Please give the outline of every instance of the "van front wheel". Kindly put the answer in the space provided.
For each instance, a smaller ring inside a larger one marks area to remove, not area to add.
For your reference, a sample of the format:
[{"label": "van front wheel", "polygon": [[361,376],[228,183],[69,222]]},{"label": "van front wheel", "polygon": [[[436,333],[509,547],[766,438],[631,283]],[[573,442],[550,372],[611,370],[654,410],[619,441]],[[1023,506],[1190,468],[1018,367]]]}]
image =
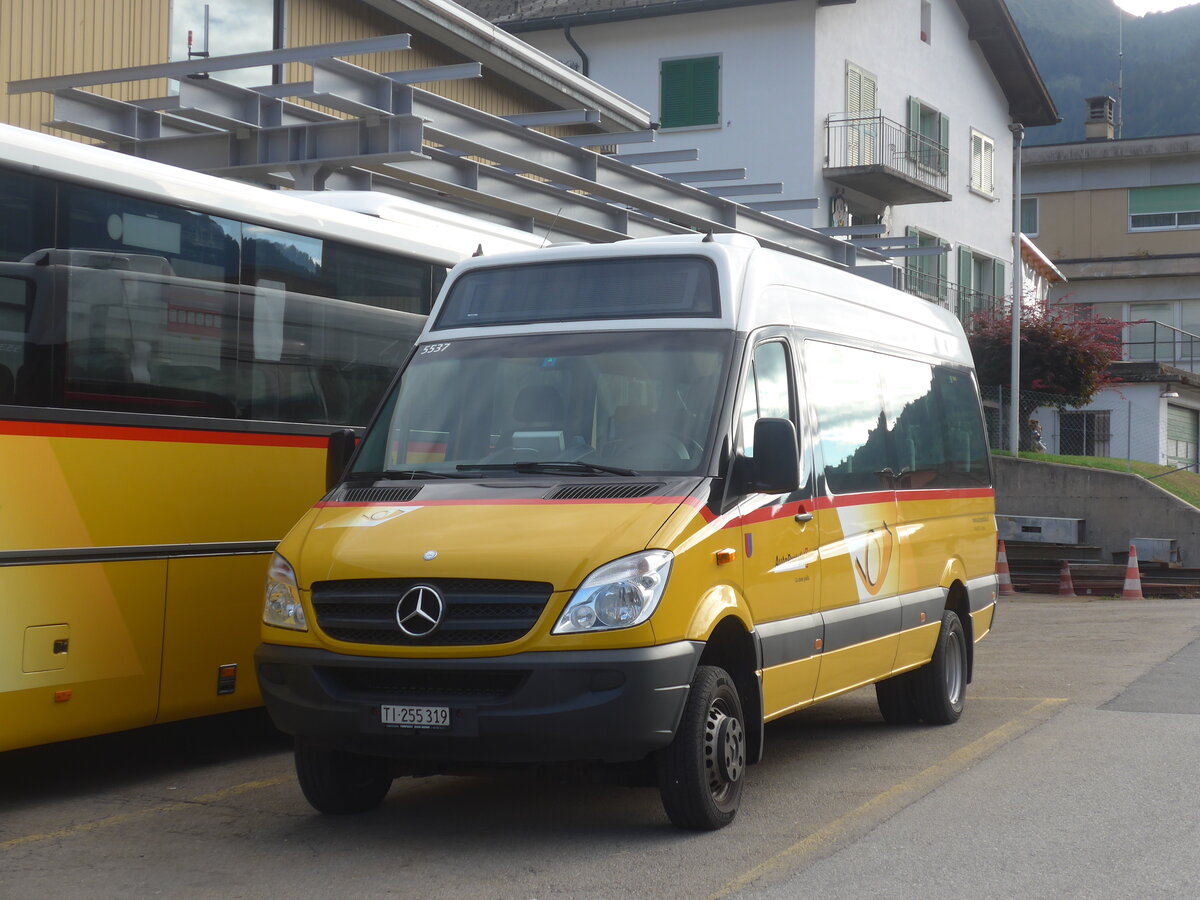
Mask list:
[{"label": "van front wheel", "polygon": [[732,822],[740,803],[747,755],[746,732],[740,699],[731,677],[723,668],[700,665],[692,681],[680,724],[672,743],[658,754],[658,775],[661,798],[668,817],[679,827],[698,830],[715,830]]},{"label": "van front wheel", "polygon": [[302,738],[297,738],[295,745],[295,766],[300,787],[309,803],[319,812],[331,814],[359,813],[373,809],[379,805],[389,790],[393,780],[391,760],[336,750],[328,750],[315,747]]},{"label": "van front wheel", "polygon": [[914,700],[921,719],[925,724],[938,725],[951,724],[957,721],[963,712],[967,679],[967,648],[964,630],[958,615],[952,610],[944,610],[941,627],[931,662],[913,673]]}]

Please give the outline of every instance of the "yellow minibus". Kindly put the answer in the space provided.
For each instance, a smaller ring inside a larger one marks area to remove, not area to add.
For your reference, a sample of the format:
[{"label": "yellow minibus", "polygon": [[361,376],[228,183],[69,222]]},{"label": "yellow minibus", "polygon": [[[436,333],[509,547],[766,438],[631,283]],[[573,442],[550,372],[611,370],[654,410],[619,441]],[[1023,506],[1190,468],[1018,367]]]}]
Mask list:
[{"label": "yellow minibus", "polygon": [[951,724],[961,715],[977,643],[991,628],[996,599],[994,502],[982,413],[967,343],[958,321],[941,308],[832,267],[770,249],[743,235],[691,235],[594,246],[565,246],[472,259],[454,267],[413,350],[351,459],[332,458],[333,485],[278,546],[268,574],[257,669],[262,695],[277,726],[295,736],[295,767],[307,800],[324,813],[362,811],[380,803],[395,778],[501,764],[608,763],[658,786],[668,818],[681,827],[714,830],[735,817],[749,766],[763,754],[764,723],[873,682],[883,718],[894,723]]}]

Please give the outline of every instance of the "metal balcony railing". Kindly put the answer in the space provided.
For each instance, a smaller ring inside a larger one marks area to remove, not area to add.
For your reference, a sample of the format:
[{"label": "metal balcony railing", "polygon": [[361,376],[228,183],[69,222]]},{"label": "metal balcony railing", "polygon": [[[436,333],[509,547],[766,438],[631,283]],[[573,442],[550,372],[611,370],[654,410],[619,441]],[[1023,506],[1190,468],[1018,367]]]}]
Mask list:
[{"label": "metal balcony railing", "polygon": [[1156,362],[1195,372],[1200,370],[1200,336],[1157,321],[1128,322],[1122,346],[1122,360],[1129,362]]},{"label": "metal balcony railing", "polygon": [[[925,202],[949,198],[948,186],[949,150],[939,142],[872,111],[868,113],[833,113],[826,119],[826,169],[835,171],[828,176],[839,181],[838,174],[849,176],[855,171],[871,170],[888,174],[914,187],[905,194],[909,198],[897,202]],[[894,192],[904,194],[897,185]]]},{"label": "metal balcony railing", "polygon": [[909,293],[938,304],[952,311],[965,326],[973,316],[980,313],[995,315],[1003,311],[1004,298],[986,292],[967,289],[939,276],[923,272],[915,268],[904,268],[904,280],[902,289]]}]

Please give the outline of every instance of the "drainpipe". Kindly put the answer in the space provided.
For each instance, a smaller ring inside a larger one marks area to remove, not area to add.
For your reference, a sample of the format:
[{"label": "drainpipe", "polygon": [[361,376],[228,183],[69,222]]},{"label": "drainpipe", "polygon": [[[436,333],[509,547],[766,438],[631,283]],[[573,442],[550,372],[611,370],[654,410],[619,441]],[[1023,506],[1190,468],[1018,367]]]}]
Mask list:
[{"label": "drainpipe", "polygon": [[1023,266],[1021,256],[1021,174],[1022,170],[1021,153],[1024,131],[1022,123],[1013,123],[1009,126],[1013,136],[1013,270],[1012,285],[1013,289],[1011,355],[1011,411],[1009,429],[1009,442],[1014,458],[1019,457],[1020,409],[1019,371],[1020,367],[1020,319],[1023,303]]},{"label": "drainpipe", "polygon": [[570,24],[565,24],[563,28],[564,37],[580,58],[581,67],[580,72],[585,77],[589,77],[589,60],[587,55],[573,37]]}]

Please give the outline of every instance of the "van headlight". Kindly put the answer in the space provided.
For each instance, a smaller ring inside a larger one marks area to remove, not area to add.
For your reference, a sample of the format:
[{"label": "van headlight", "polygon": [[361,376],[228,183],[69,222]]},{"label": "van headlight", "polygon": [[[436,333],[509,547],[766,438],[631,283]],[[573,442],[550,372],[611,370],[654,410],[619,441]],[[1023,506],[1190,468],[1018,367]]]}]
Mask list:
[{"label": "van headlight", "polygon": [[650,550],[619,559],[602,566],[589,575],[571,597],[551,633],[558,634],[617,629],[631,627],[645,622],[655,610],[665,589],[674,555],[665,550]]},{"label": "van headlight", "polygon": [[308,627],[303,607],[300,600],[298,585],[293,568],[280,554],[276,553],[272,555],[267,576],[263,620],[267,625],[301,631],[307,631]]}]

